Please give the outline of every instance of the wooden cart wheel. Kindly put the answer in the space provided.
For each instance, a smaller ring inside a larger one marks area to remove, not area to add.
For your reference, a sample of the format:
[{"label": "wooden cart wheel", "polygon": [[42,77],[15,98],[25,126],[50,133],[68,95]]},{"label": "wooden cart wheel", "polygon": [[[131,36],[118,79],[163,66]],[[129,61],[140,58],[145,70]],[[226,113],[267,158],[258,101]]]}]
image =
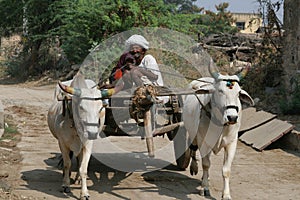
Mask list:
[{"label": "wooden cart wheel", "polygon": [[[184,127],[179,127],[170,132],[169,135],[169,139],[172,138],[174,147],[174,151],[176,159],[177,166],[182,170],[185,170],[188,166],[189,165],[191,156],[190,155],[190,151],[189,147],[190,143],[187,131]],[[177,99],[177,103],[178,107],[179,107],[175,113],[173,113],[172,120],[173,123],[181,122],[182,120],[182,115],[180,109],[182,100],[180,95]]]},{"label": "wooden cart wheel", "polygon": [[179,168],[183,170],[185,170],[188,166],[190,162],[190,158],[191,158],[189,146],[190,144],[188,137],[187,132],[184,127],[179,129],[185,129],[183,130],[179,130],[179,131],[176,135],[173,141],[175,155],[176,159],[176,163]]}]

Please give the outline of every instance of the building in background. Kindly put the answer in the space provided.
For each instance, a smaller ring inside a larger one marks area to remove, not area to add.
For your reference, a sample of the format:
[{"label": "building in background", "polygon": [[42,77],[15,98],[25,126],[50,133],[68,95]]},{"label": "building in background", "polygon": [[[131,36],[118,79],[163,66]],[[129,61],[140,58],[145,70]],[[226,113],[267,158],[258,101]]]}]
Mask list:
[{"label": "building in background", "polygon": [[241,33],[257,33],[260,27],[262,27],[262,18],[261,14],[255,13],[231,13],[233,18],[235,19],[235,22],[231,25],[237,27]]}]

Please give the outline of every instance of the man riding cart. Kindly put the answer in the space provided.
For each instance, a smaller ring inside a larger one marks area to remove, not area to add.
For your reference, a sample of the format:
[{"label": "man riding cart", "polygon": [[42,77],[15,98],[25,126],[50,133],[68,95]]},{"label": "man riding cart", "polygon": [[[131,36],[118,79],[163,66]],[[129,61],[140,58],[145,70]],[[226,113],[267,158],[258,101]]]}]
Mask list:
[{"label": "man riding cart", "polygon": [[[142,139],[146,138],[149,156],[153,158],[154,154],[153,136],[160,135],[167,133],[170,140],[173,140],[175,129],[179,127],[181,119],[181,111],[179,103],[176,96],[164,95],[158,95],[163,91],[165,92],[169,90],[163,86],[163,79],[155,58],[146,52],[149,48],[149,43],[142,35],[133,35],[125,41],[125,51],[121,56],[118,62],[112,71],[109,77],[110,85],[104,85],[100,88],[121,88],[121,91],[110,99],[109,105],[106,114],[106,135],[131,135],[132,126],[141,135]],[[175,123],[177,124],[164,130],[164,126],[168,125]],[[132,123],[132,119],[134,119],[135,123]]]}]

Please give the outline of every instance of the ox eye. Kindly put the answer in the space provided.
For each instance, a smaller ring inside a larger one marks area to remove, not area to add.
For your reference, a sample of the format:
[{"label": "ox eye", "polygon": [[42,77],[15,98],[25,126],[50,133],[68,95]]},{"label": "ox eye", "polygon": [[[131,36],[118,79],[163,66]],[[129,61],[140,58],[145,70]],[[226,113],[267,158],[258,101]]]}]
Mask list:
[{"label": "ox eye", "polygon": [[84,110],[84,107],[81,105],[79,105],[79,109],[82,110]]}]

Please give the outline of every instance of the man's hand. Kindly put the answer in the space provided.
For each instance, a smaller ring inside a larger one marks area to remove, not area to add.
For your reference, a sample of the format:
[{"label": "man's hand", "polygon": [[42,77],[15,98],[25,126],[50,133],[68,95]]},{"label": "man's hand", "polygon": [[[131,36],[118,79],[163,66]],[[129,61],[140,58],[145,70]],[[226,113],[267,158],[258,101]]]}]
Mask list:
[{"label": "man's hand", "polygon": [[98,89],[101,89],[99,90],[104,89],[110,89],[116,87],[112,84],[107,84],[103,83],[105,84],[98,85]]},{"label": "man's hand", "polygon": [[125,71],[126,70],[130,71],[132,68],[137,67],[135,65],[131,63],[127,63],[125,67]]}]

